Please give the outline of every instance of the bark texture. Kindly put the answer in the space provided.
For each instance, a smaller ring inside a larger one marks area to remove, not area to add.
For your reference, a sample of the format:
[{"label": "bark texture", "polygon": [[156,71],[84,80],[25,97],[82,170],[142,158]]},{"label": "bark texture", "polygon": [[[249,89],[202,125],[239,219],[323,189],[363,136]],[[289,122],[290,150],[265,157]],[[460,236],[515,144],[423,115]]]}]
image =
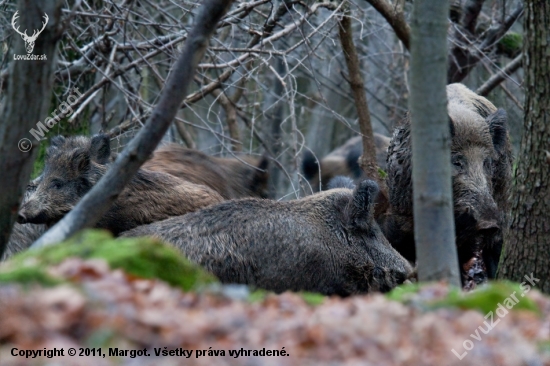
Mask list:
[{"label": "bark texture", "polygon": [[[57,44],[59,37],[58,29],[62,2],[57,0],[37,1],[23,0],[18,3],[18,16],[15,22],[21,32],[27,29],[27,34],[31,35],[34,30],[40,30],[44,21],[44,13],[48,15],[48,21],[45,28],[36,40],[32,54],[37,55],[46,55],[46,60],[11,60],[5,105],[1,114],[0,133],[0,171],[4,173],[0,175],[0,186],[2,190],[0,197],[0,256],[1,258],[9,238],[25,188],[29,180],[36,154],[38,149],[34,148],[38,143],[29,132],[31,128],[36,128],[36,123],[48,116],[48,110],[50,103]],[[25,44],[20,35],[14,32],[14,45],[13,54],[22,55],[27,54]]]},{"label": "bark texture", "polygon": [[434,2],[429,0],[416,0],[413,9],[411,53],[411,92],[410,105],[412,129],[411,135],[412,141],[413,189],[414,226],[418,271],[418,277],[420,281],[446,280],[456,286],[460,285],[457,251],[455,244],[451,175],[450,131],[445,88],[446,84],[447,33],[449,6],[447,1]]},{"label": "bark texture", "polygon": [[506,237],[497,276],[501,278],[521,282],[525,281],[524,276],[532,274],[541,281],[535,285],[540,290],[550,294],[550,117],[550,61],[548,43],[550,39],[550,3],[545,0],[527,0],[525,3],[524,34],[524,53],[523,62],[525,73],[525,86],[526,92],[525,107],[524,130],[517,168],[515,184],[511,196],[511,226]]}]

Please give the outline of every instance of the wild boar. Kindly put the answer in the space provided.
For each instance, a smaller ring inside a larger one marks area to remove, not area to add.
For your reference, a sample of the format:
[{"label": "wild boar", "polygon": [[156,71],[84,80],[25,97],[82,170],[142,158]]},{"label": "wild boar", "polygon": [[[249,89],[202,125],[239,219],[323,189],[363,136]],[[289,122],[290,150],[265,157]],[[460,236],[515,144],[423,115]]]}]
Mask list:
[{"label": "wild boar", "polygon": [[365,180],[354,189],[337,188],[292,201],[282,202],[249,198],[224,202],[186,215],[139,227],[122,234],[126,237],[152,236],[172,244],[178,248],[192,261],[201,265],[214,274],[224,283],[247,284],[279,293],[285,291],[311,291],[329,295],[335,294],[343,296],[374,291],[388,291],[405,280],[412,270],[410,264],[391,247],[373,218],[373,205],[378,189],[376,182]]},{"label": "wild boar", "polygon": [[[29,248],[31,244],[39,238],[46,230],[46,225],[26,224],[20,224],[15,222],[10,237],[3,254],[0,259],[0,261],[6,260],[15,254],[16,254]],[[41,178],[40,176],[27,185],[25,193],[21,205],[25,204],[25,203],[36,189]]]},{"label": "wild boar", "polygon": [[[52,225],[57,222],[76,205],[79,201],[107,171],[109,164],[99,163],[109,161],[111,157],[109,139],[106,135],[95,135],[88,143],[83,143],[82,137],[77,137],[78,141],[69,138],[62,142],[62,139],[54,139],[46,154],[44,171],[36,189],[19,210],[18,222]],[[168,174],[140,169],[108,211],[99,221],[95,227],[107,229],[116,234],[137,226],[184,214],[224,200],[219,194],[208,187],[187,182]]]},{"label": "wild boar", "polygon": [[13,226],[11,235],[0,261],[3,261],[8,259],[12,256],[16,254],[29,248],[31,244],[37,240],[47,229],[45,225],[27,224],[20,224],[16,222]]},{"label": "wild boar", "polygon": [[244,155],[233,158],[223,158],[210,156],[196,150],[187,149],[175,144],[171,144],[158,148],[149,160],[144,163],[143,169],[167,173],[192,183],[206,185],[217,192],[226,199],[253,197],[267,198],[268,192],[267,184],[268,180],[267,166],[268,162],[266,157],[258,158]]},{"label": "wild boar", "polygon": [[[476,94],[461,84],[447,85],[448,111],[450,119],[451,137],[452,182],[457,249],[461,268],[473,258],[481,255],[484,262],[477,267],[485,267],[489,278],[494,278],[501,251],[503,230],[507,230],[508,204],[507,200],[511,177],[511,167],[512,157],[507,128],[507,117],[505,111],[497,108],[486,99]],[[387,164],[388,172],[387,181],[390,205],[387,220],[382,228],[391,244],[406,258],[414,262],[415,255],[412,196],[410,122],[407,118],[403,125],[395,130],[388,152]]]},{"label": "wild boar", "polygon": [[[357,136],[348,140],[345,144],[334,150],[322,159],[319,166],[319,162],[309,150],[306,150],[302,162],[302,170],[314,193],[319,191],[319,178],[321,181],[321,187],[323,190],[327,189],[327,184],[334,176],[347,176],[352,178],[357,181],[367,178],[360,167],[358,161],[363,152],[361,136]],[[390,138],[374,132],[374,139],[377,163],[380,168],[386,170],[386,159]]]}]

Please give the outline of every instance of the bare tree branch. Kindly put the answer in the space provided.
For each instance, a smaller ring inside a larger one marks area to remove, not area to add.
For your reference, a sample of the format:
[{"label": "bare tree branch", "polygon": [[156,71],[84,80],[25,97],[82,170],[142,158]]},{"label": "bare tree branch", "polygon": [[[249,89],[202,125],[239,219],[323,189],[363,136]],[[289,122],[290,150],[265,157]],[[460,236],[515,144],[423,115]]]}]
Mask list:
[{"label": "bare tree branch", "polygon": [[236,152],[242,151],[242,145],[239,131],[237,121],[237,113],[236,108],[234,104],[230,98],[224,93],[224,91],[218,88],[213,91],[212,93],[219,102],[223,108],[225,112],[226,120],[227,125],[229,134],[232,139],[232,150]]},{"label": "bare tree branch", "polygon": [[476,93],[482,96],[486,96],[497,86],[509,76],[519,69],[522,64],[522,55],[520,54],[503,68],[501,71],[492,76],[483,84],[476,90]]},{"label": "bare tree branch", "polygon": [[474,35],[475,29],[478,18],[485,0],[467,0],[464,6],[463,11],[461,22],[464,28]]},{"label": "bare tree branch", "polygon": [[185,144],[188,148],[195,149],[196,145],[193,140],[192,137],[182,121],[180,121],[177,117],[174,122],[178,133]]},{"label": "bare tree branch", "polygon": [[387,207],[387,189],[384,181],[380,176],[378,170],[374,140],[370,114],[363,81],[361,74],[361,66],[355,45],[353,41],[351,22],[351,18],[347,15],[343,15],[340,21],[339,32],[339,36],[347,66],[349,75],[349,81],[356,107],[362,139],[363,153],[358,162],[368,178],[376,180],[380,187],[380,200],[376,207],[382,213]]},{"label": "bare tree branch", "polygon": [[496,22],[486,31],[482,35],[477,35],[473,33],[468,29],[458,24],[453,23],[449,38],[452,46],[449,52],[448,83],[461,82],[477,64],[482,59],[488,55],[496,46],[499,41],[510,28],[523,13],[523,5],[520,1],[511,14],[507,16],[503,22]]},{"label": "bare tree branch", "polygon": [[485,49],[494,45],[498,42],[511,27],[516,21],[522,15],[524,11],[523,3],[519,1],[516,7],[511,14],[506,17],[505,21],[500,24],[498,23],[492,25],[485,33],[481,45],[481,49]]},{"label": "bare tree branch", "polygon": [[78,204],[75,208],[33,245],[34,248],[62,241],[82,228],[93,226],[110,207],[124,187],[132,178],[144,161],[148,158],[162,138],[172,122],[192,80],[197,66],[206,51],[207,43],[218,22],[232,4],[232,0],[205,0],[194,23],[181,55],[168,79],[159,101],[145,125],[135,137],[118,156],[116,160],[104,176]]},{"label": "bare tree branch", "polygon": [[351,18],[345,15],[340,19],[339,35],[342,48],[348,69],[350,85],[354,99],[362,135],[363,147],[363,154],[361,158],[361,166],[367,175],[375,180],[379,176],[376,164],[376,155],[374,147],[372,125],[371,126],[370,114],[365,92],[363,80],[361,74],[361,67],[353,39],[351,24]]},{"label": "bare tree branch", "polygon": [[365,0],[370,4],[385,18],[394,30],[397,36],[403,43],[408,51],[410,48],[410,27],[405,18],[405,16],[402,8],[398,8],[397,6],[392,6],[388,1],[384,0]]}]

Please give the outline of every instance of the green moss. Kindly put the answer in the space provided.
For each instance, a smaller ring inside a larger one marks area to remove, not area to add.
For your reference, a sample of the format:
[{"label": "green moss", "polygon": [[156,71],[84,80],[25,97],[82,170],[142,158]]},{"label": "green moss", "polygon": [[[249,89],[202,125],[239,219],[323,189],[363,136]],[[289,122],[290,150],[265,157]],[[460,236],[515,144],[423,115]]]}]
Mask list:
[{"label": "green moss", "polygon": [[114,330],[109,328],[100,328],[100,329],[93,331],[87,338],[84,343],[87,347],[91,348],[108,347],[116,338],[116,334]]},{"label": "green moss", "polygon": [[25,285],[28,285],[32,283],[37,283],[43,286],[47,287],[54,286],[63,282],[54,278],[47,274],[44,268],[32,267],[21,267],[5,272],[0,272],[0,283],[17,283]]},{"label": "green moss", "polygon": [[529,310],[540,314],[540,310],[534,301],[527,297],[522,297],[522,291],[519,284],[506,281],[498,281],[482,286],[471,292],[466,293],[459,289],[455,288],[451,289],[445,298],[433,301],[423,301],[421,295],[418,295],[427,284],[410,284],[397,287],[385,296],[391,300],[407,303],[413,302],[421,308],[425,310],[430,310],[448,307],[456,307],[462,309],[469,309],[478,310],[484,314],[497,309],[501,303],[504,306],[512,304],[506,301],[513,300],[512,294],[519,300],[513,307],[514,310]]},{"label": "green moss", "polygon": [[381,179],[385,179],[387,176],[387,174],[383,169],[379,168],[378,167],[378,172]]},{"label": "green moss", "polygon": [[[305,292],[299,292],[295,293],[302,298],[308,305],[314,306],[322,304],[327,297],[319,293]],[[258,289],[250,293],[247,300],[252,303],[256,302],[260,302],[266,299],[269,294],[274,295],[274,293],[266,290]]]},{"label": "green moss", "polygon": [[248,299],[249,302],[258,302],[262,301],[266,298],[269,293],[268,291],[260,289],[257,289],[249,294]]},{"label": "green moss", "polygon": [[507,56],[508,57],[513,58],[517,56],[521,52],[523,44],[523,35],[513,32],[508,32],[502,37],[498,43],[497,48],[498,52]]},{"label": "green moss", "polygon": [[316,306],[322,304],[326,298],[327,297],[323,295],[318,293],[305,292],[301,292],[300,295],[304,301],[308,304],[312,306]]},{"label": "green moss", "polygon": [[407,284],[398,286],[388,293],[386,295],[387,298],[391,300],[401,302],[405,302],[409,301],[418,293],[422,286],[421,284],[415,283],[411,283]]},{"label": "green moss", "polygon": [[512,309],[517,310],[529,310],[539,313],[540,310],[534,301],[527,297],[522,297],[522,291],[519,284],[503,281],[501,282],[493,282],[485,286],[480,287],[475,291],[465,294],[459,291],[451,291],[446,298],[432,303],[431,306],[435,308],[444,307],[457,307],[463,309],[473,309],[478,310],[485,314],[496,310],[500,304],[504,305],[512,303],[506,303],[507,298],[510,301],[515,302],[511,296],[514,295],[519,301],[514,305]]},{"label": "green moss", "polygon": [[[96,230],[89,230],[80,233],[66,242],[36,250],[31,250],[13,257],[0,271],[5,278],[15,278],[13,274],[16,270],[33,272],[40,271],[44,273],[47,266],[54,265],[69,257],[77,257],[85,259],[96,258],[104,259],[112,269],[119,268],[130,274],[147,279],[157,278],[170,284],[188,291],[215,281],[215,277],[189,261],[180,254],[176,249],[152,239],[146,238],[114,239],[108,232]],[[22,278],[33,278],[30,274]]]},{"label": "green moss", "polygon": [[541,353],[548,355],[550,355],[550,341],[542,341],[537,343],[537,347]]}]

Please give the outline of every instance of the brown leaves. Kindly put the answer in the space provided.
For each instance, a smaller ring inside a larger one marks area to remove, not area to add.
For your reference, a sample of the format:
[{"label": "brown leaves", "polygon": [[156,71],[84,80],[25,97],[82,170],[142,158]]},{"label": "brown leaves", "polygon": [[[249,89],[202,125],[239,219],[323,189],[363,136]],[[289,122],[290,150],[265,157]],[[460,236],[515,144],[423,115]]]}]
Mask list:
[{"label": "brown leaves", "polygon": [[[69,279],[75,284],[48,288],[35,287],[26,289],[16,285],[0,285],[0,359],[8,365],[20,365],[27,359],[9,355],[13,346],[22,349],[101,347],[106,354],[111,346],[129,350],[147,347],[152,357],[123,358],[61,357],[54,359],[57,364],[119,364],[146,365],[181,364],[181,357],[155,357],[153,348],[197,350],[225,350],[226,357],[192,356],[188,364],[209,365],[367,365],[450,365],[481,364],[492,365],[550,364],[550,356],[537,349],[537,342],[550,340],[549,323],[531,312],[511,311],[487,334],[479,332],[481,341],[470,337],[486,320],[482,313],[447,308],[428,312],[390,300],[379,294],[346,298],[327,298],[319,307],[308,306],[298,294],[270,295],[260,302],[235,301],[214,293],[184,293],[160,281],[134,278],[119,270],[112,271],[101,260],[68,259],[49,271],[52,275]],[[282,350],[283,346],[289,357],[229,357],[229,350]],[[416,297],[422,301],[440,298],[448,293],[446,285],[437,284],[423,288]],[[547,318],[550,313],[550,299],[532,291],[528,295],[537,303]],[[473,348],[461,362],[450,350],[464,353],[463,342],[468,339],[474,343]],[[108,330],[114,336],[102,342],[91,341]],[[40,358],[43,363],[52,360]]]}]

